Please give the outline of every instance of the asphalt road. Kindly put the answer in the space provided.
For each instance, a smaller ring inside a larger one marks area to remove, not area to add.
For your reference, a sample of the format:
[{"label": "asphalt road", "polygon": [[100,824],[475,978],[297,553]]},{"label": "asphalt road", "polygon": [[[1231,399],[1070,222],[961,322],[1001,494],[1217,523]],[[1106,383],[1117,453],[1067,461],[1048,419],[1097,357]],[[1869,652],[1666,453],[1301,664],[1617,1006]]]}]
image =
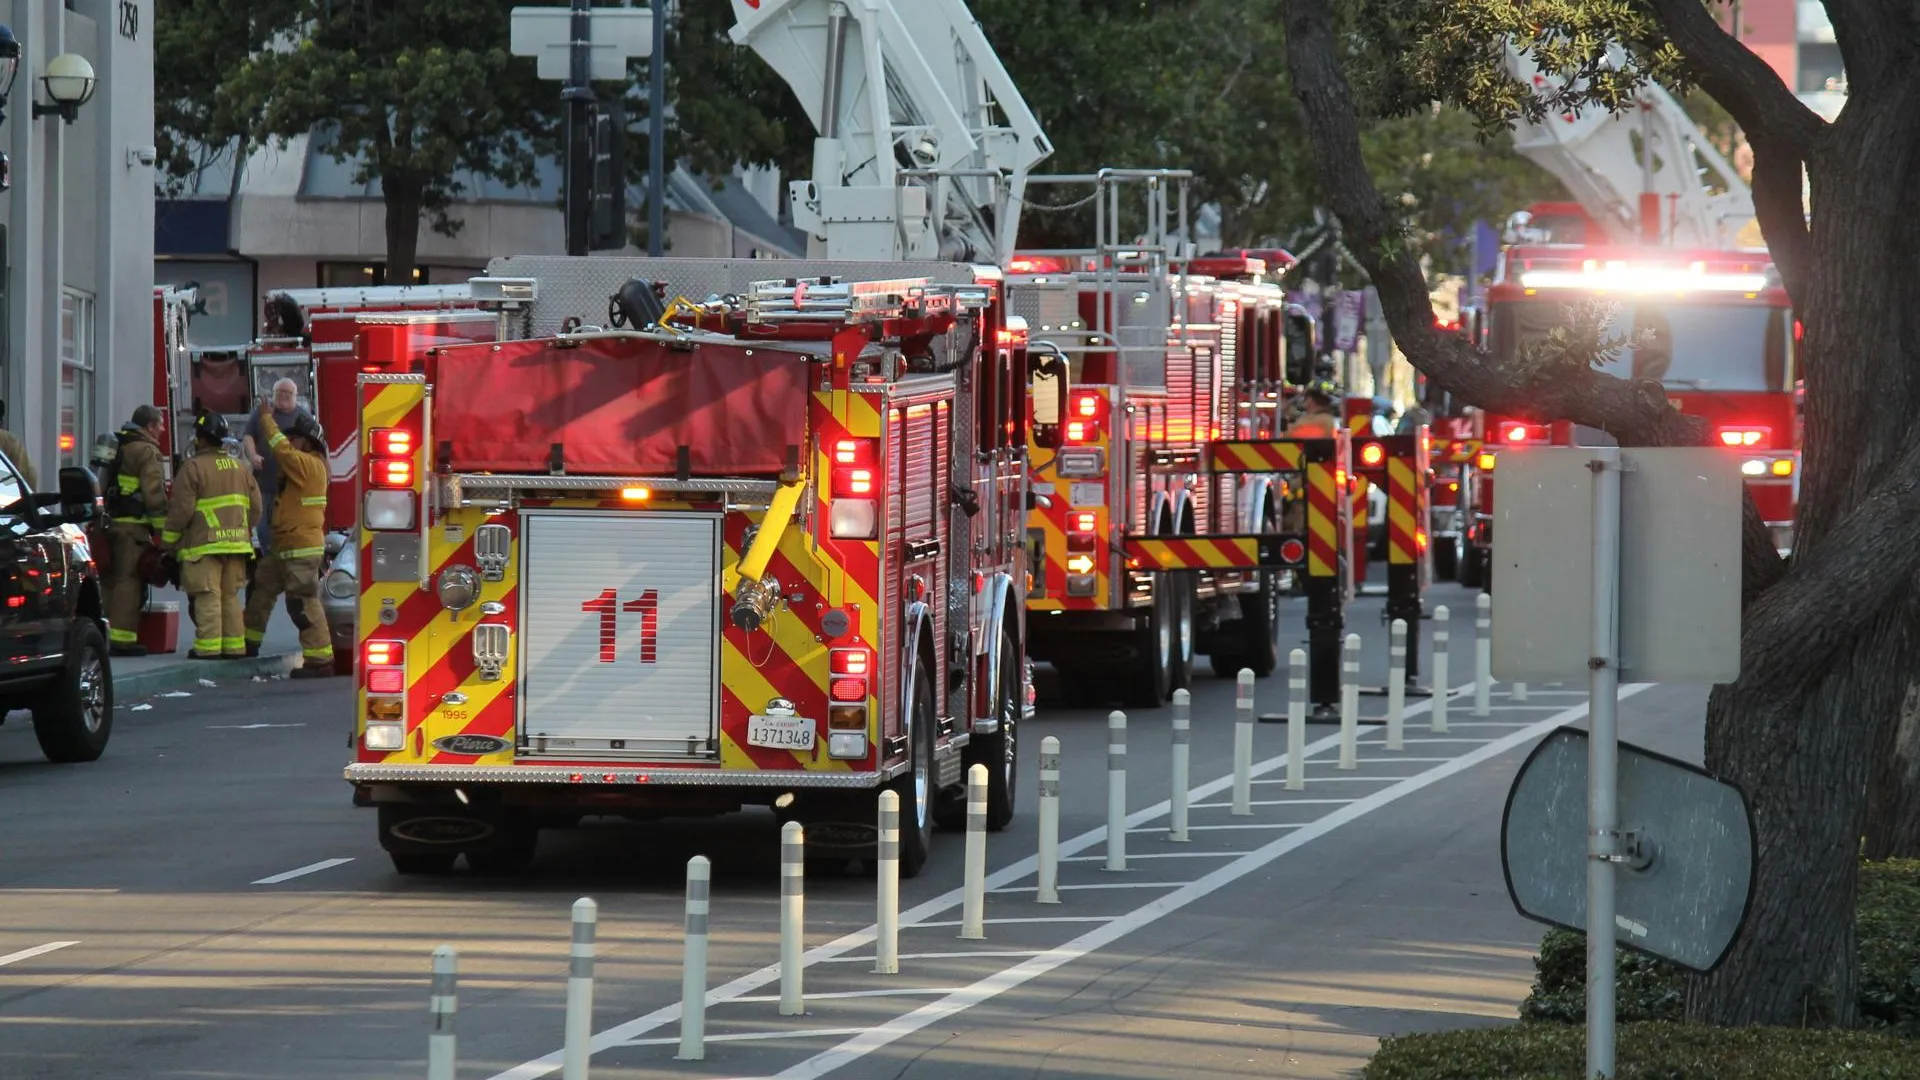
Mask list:
[{"label": "asphalt road", "polygon": [[[590,895],[601,905],[594,1077],[674,1077],[1337,1077],[1351,1074],[1382,1034],[1502,1020],[1526,990],[1539,929],[1513,913],[1500,876],[1497,827],[1506,789],[1527,748],[1552,724],[1579,721],[1584,694],[1536,687],[1523,704],[1496,690],[1492,715],[1478,719],[1456,698],[1447,735],[1434,735],[1417,698],[1404,751],[1385,751],[1381,727],[1364,727],[1358,770],[1335,770],[1334,726],[1310,728],[1307,791],[1284,789],[1284,724],[1256,729],[1254,815],[1228,814],[1233,685],[1209,675],[1195,689],[1192,842],[1167,841],[1168,711],[1131,717],[1129,869],[1104,871],[1105,711],[1044,710],[1023,734],[1022,806],[1014,826],[990,839],[987,940],[958,940],[961,838],[944,834],[926,874],[904,884],[900,975],[872,975],[873,879],[855,874],[807,880],[808,1014],[777,1015],[777,836],[768,814],[653,824],[606,823],[546,835],[535,872],[523,878],[400,879],[377,847],[371,811],[353,809],[339,771],[348,740],[349,686],[240,683],[120,710],[110,753],[93,766],[46,766],[24,723],[0,725],[0,1075],[12,1080],[101,1078],[391,1080],[424,1076],[428,954],[443,941],[460,949],[460,1076],[496,1080],[559,1074],[570,903]],[[676,1062],[684,864],[700,853],[716,867],[706,1061]],[[1062,905],[1033,902],[1034,757],[1043,734],[1064,742]],[[1697,761],[1702,691],[1654,687],[1622,702],[1623,737]],[[1369,638],[1367,682],[1385,677],[1378,600],[1361,600],[1349,624]],[[1471,595],[1449,587],[1430,597],[1453,608],[1456,642],[1471,641]],[[1285,676],[1260,683],[1261,712],[1283,712]],[[1453,663],[1456,685],[1472,670],[1463,647]]]}]

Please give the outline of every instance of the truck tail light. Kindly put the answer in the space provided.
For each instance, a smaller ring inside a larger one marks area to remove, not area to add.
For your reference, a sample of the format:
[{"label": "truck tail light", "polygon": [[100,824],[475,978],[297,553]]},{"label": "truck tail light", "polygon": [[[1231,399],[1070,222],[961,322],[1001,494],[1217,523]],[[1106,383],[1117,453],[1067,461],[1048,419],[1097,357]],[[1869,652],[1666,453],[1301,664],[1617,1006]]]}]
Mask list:
[{"label": "truck tail light", "polygon": [[1481,471],[1490,472],[1494,470],[1496,457],[1494,454],[1484,452],[1477,455],[1476,464]]},{"label": "truck tail light", "polygon": [[363,667],[365,671],[367,692],[371,694],[400,694],[405,692],[405,642],[390,640],[370,640],[363,645]]},{"label": "truck tail light", "polygon": [[1107,401],[1103,394],[1092,392],[1080,392],[1073,395],[1072,404],[1065,425],[1065,442],[1076,444],[1098,442],[1102,439],[1107,408]]},{"label": "truck tail light", "polygon": [[833,452],[834,464],[838,466],[865,465],[871,466],[876,458],[877,440],[848,438],[837,440],[834,444]]},{"label": "truck tail light", "polygon": [[1519,443],[1531,441],[1546,441],[1549,437],[1549,431],[1546,426],[1514,423],[1503,426],[1502,435],[1506,443]]},{"label": "truck tail light", "polygon": [[368,482],[371,487],[390,489],[408,489],[413,486],[414,476],[414,467],[411,459],[402,458],[398,459],[376,458],[368,462]]},{"label": "truck tail light", "polygon": [[1770,433],[1770,429],[1763,427],[1725,427],[1718,430],[1718,437],[1722,445],[1729,447],[1752,447],[1764,445]]},{"label": "truck tail light", "polygon": [[1362,446],[1359,455],[1362,466],[1369,468],[1377,467],[1384,461],[1385,455],[1384,447],[1376,442],[1369,442]]},{"label": "truck tail light", "polygon": [[414,441],[413,432],[395,427],[372,430],[370,440],[375,456],[389,457],[412,458],[414,450]]},{"label": "truck tail light", "polygon": [[878,466],[878,440],[869,438],[836,439],[831,450],[833,465],[830,476],[830,490],[833,497],[829,518],[829,534],[835,539],[873,539],[877,538],[878,506],[881,472]]},{"label": "truck tail light", "polygon": [[873,652],[864,648],[842,648],[830,650],[830,669],[832,674],[838,676],[857,676],[864,677],[871,674]]}]

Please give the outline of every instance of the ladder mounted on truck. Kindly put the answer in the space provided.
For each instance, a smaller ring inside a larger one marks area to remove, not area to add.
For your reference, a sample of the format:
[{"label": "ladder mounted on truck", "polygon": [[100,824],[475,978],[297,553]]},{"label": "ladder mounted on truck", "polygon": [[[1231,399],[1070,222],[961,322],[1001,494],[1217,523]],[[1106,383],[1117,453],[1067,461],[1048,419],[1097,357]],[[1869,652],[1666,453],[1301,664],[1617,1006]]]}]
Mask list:
[{"label": "ladder mounted on truck", "polygon": [[859,325],[925,318],[985,308],[993,299],[988,286],[933,285],[923,278],[850,282],[830,277],[807,281],[796,279],[754,282],[743,302],[748,323],[827,323]]}]

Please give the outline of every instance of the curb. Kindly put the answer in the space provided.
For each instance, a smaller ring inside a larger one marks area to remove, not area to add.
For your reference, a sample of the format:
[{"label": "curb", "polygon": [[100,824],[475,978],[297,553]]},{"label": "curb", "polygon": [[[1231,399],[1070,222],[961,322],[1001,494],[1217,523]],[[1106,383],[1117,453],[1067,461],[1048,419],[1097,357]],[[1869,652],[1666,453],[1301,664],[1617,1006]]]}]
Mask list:
[{"label": "curb", "polygon": [[112,681],[116,703],[135,700],[174,690],[198,686],[200,678],[210,678],[217,682],[250,680],[255,675],[285,675],[302,661],[299,652],[289,652],[237,660],[203,661],[183,659],[136,672],[115,675]]}]

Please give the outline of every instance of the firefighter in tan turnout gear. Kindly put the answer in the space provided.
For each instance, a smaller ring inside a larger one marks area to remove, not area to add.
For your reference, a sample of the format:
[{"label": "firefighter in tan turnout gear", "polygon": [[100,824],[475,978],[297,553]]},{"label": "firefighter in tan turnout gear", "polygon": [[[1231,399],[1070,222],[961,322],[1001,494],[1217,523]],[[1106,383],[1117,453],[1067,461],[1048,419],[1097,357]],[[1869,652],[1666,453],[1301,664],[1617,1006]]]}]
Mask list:
[{"label": "firefighter in tan turnout gear", "polygon": [[162,543],[175,547],[181,565],[180,584],[189,597],[196,634],[189,656],[198,659],[238,658],[246,656],[245,629],[240,594],[247,581],[249,560],[253,552],[251,529],[262,509],[261,494],[249,466],[223,446],[230,433],[225,418],[216,413],[201,413],[195,421],[195,454],[184,463],[174,483]]},{"label": "firefighter in tan turnout gear", "polygon": [[304,664],[291,673],[296,678],[324,677],[334,673],[331,639],[319,594],[319,576],[325,552],[324,524],[329,474],[324,454],[325,440],[319,424],[309,414],[298,414],[285,432],[277,426],[270,403],[262,403],[258,419],[269,450],[277,465],[277,492],[270,517],[271,535],[269,551],[260,559],[247,605],[245,639],[249,656],[257,653],[275,602],[284,592],[287,610],[299,632]]},{"label": "firefighter in tan turnout gear", "polygon": [[161,411],[152,405],[140,405],[117,434],[118,447],[106,501],[111,523],[109,534],[112,558],[106,585],[111,654],[118,656],[144,656],[147,650],[138,643],[138,628],[146,585],[140,566],[142,557],[152,548],[155,536],[164,527],[168,508],[162,451],[158,441],[164,429]]}]

